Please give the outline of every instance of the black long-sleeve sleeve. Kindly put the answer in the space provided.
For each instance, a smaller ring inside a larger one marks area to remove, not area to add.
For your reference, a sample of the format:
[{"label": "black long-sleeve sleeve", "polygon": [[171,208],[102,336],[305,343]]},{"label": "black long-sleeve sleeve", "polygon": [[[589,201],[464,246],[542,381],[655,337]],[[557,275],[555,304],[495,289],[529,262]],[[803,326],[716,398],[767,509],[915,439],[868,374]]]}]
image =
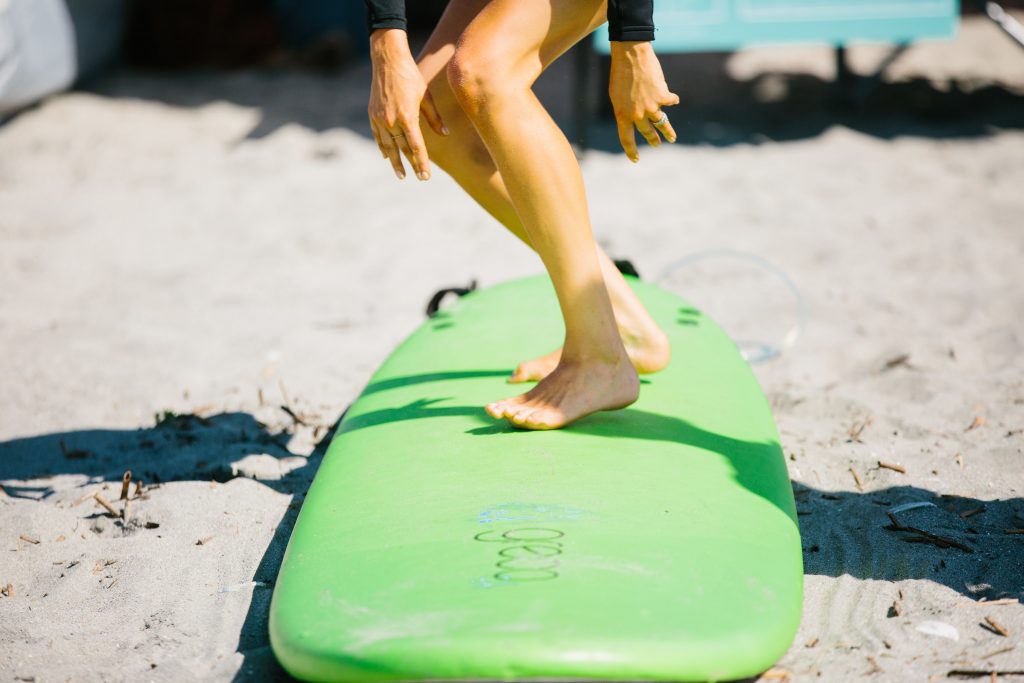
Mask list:
[{"label": "black long-sleeve sleeve", "polygon": [[[608,20],[610,41],[654,41],[653,4],[654,0],[608,0]],[[370,31],[382,28],[395,28],[406,29],[405,0],[365,0],[368,10]]]},{"label": "black long-sleeve sleeve", "polygon": [[368,12],[368,25],[370,31],[383,28],[397,28],[405,30],[407,26],[405,10],[405,0],[365,0]]},{"label": "black long-sleeve sleeve", "polygon": [[609,36],[611,41],[653,41],[655,29],[653,19],[653,0],[608,0],[608,6],[607,13],[609,29]]}]

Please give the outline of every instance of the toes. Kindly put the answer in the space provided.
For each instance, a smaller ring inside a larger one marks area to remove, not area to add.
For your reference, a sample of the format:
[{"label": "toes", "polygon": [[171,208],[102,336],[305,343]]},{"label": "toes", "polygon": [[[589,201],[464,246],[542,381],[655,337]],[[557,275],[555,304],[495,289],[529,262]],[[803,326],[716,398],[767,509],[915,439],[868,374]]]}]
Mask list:
[{"label": "toes", "polygon": [[513,424],[517,426],[526,426],[529,415],[537,409],[532,406],[523,406],[518,409],[510,410],[506,412],[506,418]]},{"label": "toes", "polygon": [[530,429],[539,430],[556,429],[564,425],[566,421],[560,411],[553,409],[537,409],[532,411],[525,417],[523,426]]},{"label": "toes", "polygon": [[535,362],[525,362],[519,364],[514,372],[507,381],[510,383],[524,383],[539,380],[545,375]]},{"label": "toes", "polygon": [[487,404],[485,409],[488,414],[495,419],[502,419],[505,415],[507,400],[503,400]]},{"label": "toes", "polygon": [[508,383],[522,383],[528,381],[528,373],[524,364],[520,364],[508,379]]},{"label": "toes", "polygon": [[568,421],[562,411],[556,407],[535,401],[525,402],[518,405],[506,406],[504,417],[513,425],[522,429],[539,430],[557,429],[565,425]]},{"label": "toes", "polygon": [[505,406],[504,417],[512,421],[514,421],[518,419],[520,415],[524,415],[535,408],[522,400],[523,397],[517,397],[521,400],[515,403]]},{"label": "toes", "polygon": [[486,406],[486,412],[492,417],[496,419],[506,418],[520,406],[524,400],[523,395],[519,395],[491,403]]}]

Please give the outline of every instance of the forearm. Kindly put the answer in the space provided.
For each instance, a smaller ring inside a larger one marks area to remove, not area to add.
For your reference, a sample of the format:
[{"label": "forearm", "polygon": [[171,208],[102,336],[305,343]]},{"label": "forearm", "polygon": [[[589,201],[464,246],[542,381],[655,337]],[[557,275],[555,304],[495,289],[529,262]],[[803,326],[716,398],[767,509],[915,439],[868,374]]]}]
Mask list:
[{"label": "forearm", "polygon": [[655,54],[651,42],[645,41],[612,41],[610,45],[610,51],[613,63],[623,64],[627,64],[631,66],[637,66],[644,60]]},{"label": "forearm", "polygon": [[404,65],[407,59],[411,59],[411,54],[408,42],[407,35],[404,30],[392,28],[380,28],[373,31],[370,35],[370,54],[372,63],[375,68],[398,64]]},{"label": "forearm", "polygon": [[609,36],[613,44],[620,41],[654,41],[653,0],[608,0],[608,12]]}]

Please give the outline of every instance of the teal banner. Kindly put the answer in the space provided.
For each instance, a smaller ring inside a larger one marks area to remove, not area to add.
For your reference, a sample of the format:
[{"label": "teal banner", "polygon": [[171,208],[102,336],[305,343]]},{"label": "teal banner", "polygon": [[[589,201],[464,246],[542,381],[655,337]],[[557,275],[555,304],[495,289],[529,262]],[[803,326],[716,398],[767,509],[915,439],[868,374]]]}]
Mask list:
[{"label": "teal banner", "polygon": [[[655,0],[656,46],[661,52],[678,52],[731,50],[749,46],[788,43],[814,43],[835,44],[859,42],[902,43],[931,38],[948,38],[955,34],[959,13],[959,0]],[[608,53],[607,27],[602,27],[594,35],[595,46],[600,52]]]}]

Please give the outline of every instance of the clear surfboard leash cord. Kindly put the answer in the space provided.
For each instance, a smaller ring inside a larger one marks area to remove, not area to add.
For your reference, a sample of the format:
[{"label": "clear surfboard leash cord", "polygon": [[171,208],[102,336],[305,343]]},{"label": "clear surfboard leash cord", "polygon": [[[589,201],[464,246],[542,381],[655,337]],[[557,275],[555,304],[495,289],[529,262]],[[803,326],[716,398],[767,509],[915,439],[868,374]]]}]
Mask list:
[{"label": "clear surfboard leash cord", "polygon": [[[776,342],[757,340],[734,339],[744,358],[749,364],[756,364],[776,358],[789,351],[797,342],[805,330],[807,323],[806,302],[799,288],[783,269],[771,262],[753,253],[724,248],[717,248],[692,252],[672,262],[662,269],[655,279],[655,284],[665,287],[671,276],[697,263],[717,259],[725,259],[751,264],[768,273],[784,285],[792,297],[795,322]],[[748,297],[755,297],[755,293],[751,292]]]}]

